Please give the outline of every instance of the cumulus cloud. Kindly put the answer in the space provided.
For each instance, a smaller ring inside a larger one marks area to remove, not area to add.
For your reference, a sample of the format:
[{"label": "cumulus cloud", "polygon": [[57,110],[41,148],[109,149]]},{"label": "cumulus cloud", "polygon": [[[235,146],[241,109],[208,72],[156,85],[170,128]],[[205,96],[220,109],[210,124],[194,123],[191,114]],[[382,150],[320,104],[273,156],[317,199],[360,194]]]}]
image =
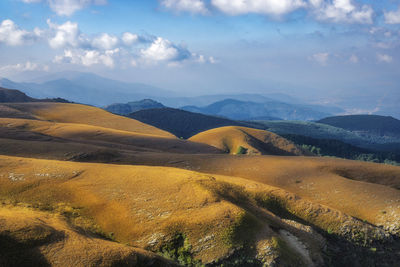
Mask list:
[{"label": "cumulus cloud", "polygon": [[387,63],[391,63],[393,60],[392,56],[385,54],[379,54],[381,53],[377,54],[377,58],[379,62]]},{"label": "cumulus cloud", "polygon": [[115,65],[115,57],[121,51],[117,48],[113,50],[99,51],[95,50],[73,49],[68,49],[64,50],[64,55],[56,56],[54,60],[55,63],[68,63],[86,66],[90,66],[98,64],[102,64],[112,69]]},{"label": "cumulus cloud", "polygon": [[[68,21],[62,24],[57,24],[47,19],[48,29],[40,29],[36,28],[32,32],[21,29],[11,20],[4,20],[0,25],[0,44],[4,43],[8,45],[21,45],[26,43],[31,40],[36,40],[40,39],[48,43],[49,47],[55,50],[63,50],[63,54],[55,57],[53,62],[60,63],[65,63],[78,64],[86,66],[91,66],[97,64],[102,64],[108,67],[112,68],[118,63],[129,61],[135,62],[135,64],[144,63],[154,63],[163,62],[169,65],[190,61],[200,63],[215,63],[214,58],[206,58],[202,55],[190,52],[187,48],[181,45],[177,45],[170,41],[162,37],[157,37],[149,35],[140,36],[134,33],[126,32],[119,36],[104,33],[94,36],[90,36],[85,34],[80,31],[78,23]],[[127,58],[123,60],[120,54]]]},{"label": "cumulus cloud", "polygon": [[[146,63],[154,64],[161,63],[167,63],[168,66],[179,66],[185,62],[208,63],[215,64],[216,60],[212,57],[207,58],[203,55],[195,53],[190,52],[187,48],[179,45],[174,44],[170,41],[161,37],[157,37],[150,45],[149,47],[140,50],[140,59]],[[138,64],[136,60],[134,64]]]},{"label": "cumulus cloud", "polygon": [[310,6],[313,10],[313,12],[318,19],[323,21],[327,21],[339,23],[352,23],[369,24],[373,23],[373,19],[374,11],[371,6],[367,5],[357,5],[351,0],[334,0],[330,1],[314,0],[310,0]]},{"label": "cumulus cloud", "polygon": [[93,39],[92,44],[93,47],[105,50],[110,50],[116,47],[119,41],[119,40],[117,37],[110,35],[106,33],[104,33],[99,36]]},{"label": "cumulus cloud", "polygon": [[51,36],[48,40],[50,46],[55,49],[59,48],[63,48],[67,46],[78,47],[83,43],[83,38],[81,34],[77,23],[73,23],[68,21],[60,25],[52,23],[48,18],[47,23],[49,27],[52,32]]},{"label": "cumulus cloud", "polygon": [[128,32],[124,32],[122,36],[122,40],[125,45],[130,46],[137,42],[139,40],[139,36],[136,34],[135,34]]},{"label": "cumulus cloud", "polygon": [[[300,9],[304,9],[311,13],[318,20],[339,23],[351,23],[370,24],[373,22],[374,10],[370,5],[364,4],[358,4],[353,0],[211,0],[210,5],[215,8],[226,14],[233,15],[239,15],[252,13],[280,17]],[[184,11],[203,14],[210,13],[205,0],[162,0],[160,5],[176,11]]]},{"label": "cumulus cloud", "polygon": [[208,10],[203,0],[161,0],[161,5],[168,9],[171,9],[180,12],[189,12],[194,14],[198,13],[199,14],[207,14]]},{"label": "cumulus cloud", "polygon": [[384,12],[385,23],[390,24],[400,24],[400,6],[399,9],[396,11],[394,11]]},{"label": "cumulus cloud", "polygon": [[191,54],[187,49],[177,46],[172,43],[168,40],[161,37],[158,37],[148,48],[140,50],[142,57],[151,61],[174,61],[183,60],[189,58]]},{"label": "cumulus cloud", "polygon": [[293,11],[299,8],[307,6],[305,2],[301,0],[266,0],[262,1],[258,0],[212,0],[211,2],[213,6],[214,6],[223,12],[232,15],[237,15],[249,13],[255,13],[271,15],[283,15]]},{"label": "cumulus cloud", "polygon": [[313,54],[310,58],[311,60],[316,62],[323,66],[326,66],[328,62],[329,58],[329,53],[315,53],[317,54]]},{"label": "cumulus cloud", "polygon": [[0,25],[0,43],[4,43],[11,46],[14,46],[26,44],[28,42],[38,39],[42,33],[39,29],[36,28],[33,32],[31,32],[24,30],[20,29],[12,20],[3,20]]}]

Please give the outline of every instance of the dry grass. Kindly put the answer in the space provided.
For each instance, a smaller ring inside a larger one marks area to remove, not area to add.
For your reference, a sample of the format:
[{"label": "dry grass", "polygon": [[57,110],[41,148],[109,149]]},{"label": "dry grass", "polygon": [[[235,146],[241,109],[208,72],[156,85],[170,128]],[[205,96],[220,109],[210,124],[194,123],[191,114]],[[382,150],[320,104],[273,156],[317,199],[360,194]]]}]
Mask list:
[{"label": "dry grass", "polygon": [[127,266],[141,266],[145,265],[160,266],[174,266],[174,264],[169,262],[154,254],[143,250],[119,244],[85,234],[73,228],[66,222],[62,216],[32,209],[26,207],[0,206],[0,266],[114,266],[118,265]]},{"label": "dry grass", "polygon": [[231,126],[223,127],[210,130],[200,133],[190,138],[190,141],[208,144],[231,154],[243,154],[239,152],[242,148],[243,153],[253,155],[264,155],[268,154],[275,155],[304,155],[304,152],[291,142],[273,133],[266,131],[243,127]]},{"label": "dry grass", "polygon": [[124,131],[133,132],[141,134],[147,134],[165,137],[174,137],[172,134],[154,127],[140,122],[136,120],[112,114],[102,109],[85,105],[77,104],[51,103],[24,103],[22,104],[7,104],[8,107],[18,110],[18,111],[31,114],[40,120],[64,123],[68,123],[83,124]]}]

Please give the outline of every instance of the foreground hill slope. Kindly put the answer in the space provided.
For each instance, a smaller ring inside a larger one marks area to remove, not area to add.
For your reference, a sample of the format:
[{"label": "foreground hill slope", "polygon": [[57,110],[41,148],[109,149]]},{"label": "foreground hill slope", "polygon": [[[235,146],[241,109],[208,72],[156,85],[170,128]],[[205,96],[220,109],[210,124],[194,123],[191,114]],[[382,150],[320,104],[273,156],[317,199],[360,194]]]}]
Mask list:
[{"label": "foreground hill slope", "polygon": [[257,154],[268,155],[304,155],[303,151],[291,142],[286,139],[267,131],[243,127],[231,126],[223,127],[210,130],[198,134],[188,139],[191,141],[208,144],[226,152],[232,154],[246,154],[253,155]]},{"label": "foreground hill slope", "polygon": [[[101,234],[121,243],[158,252],[183,264],[199,261],[210,264],[227,263],[260,265],[264,263],[285,266],[320,266],[329,261],[329,252],[342,253],[340,259],[334,258],[336,266],[347,263],[364,266],[372,261],[392,265],[400,259],[395,255],[399,245],[392,237],[399,234],[399,191],[390,187],[348,179],[336,174],[337,170],[320,168],[324,165],[305,158],[296,163],[280,157],[254,157],[252,166],[247,159],[252,157],[219,157],[237,159],[212,170],[223,162],[214,157],[207,165],[209,173],[219,170],[249,179],[202,173],[167,167],[152,167],[64,162],[0,156],[0,199],[3,206],[27,206],[60,216],[75,228],[83,229],[86,233]],[[400,169],[383,167],[376,174],[391,172],[399,181]],[[357,178],[350,163],[347,175],[353,179]],[[361,163],[359,180],[369,171],[362,172],[362,167],[374,167]],[[207,169],[192,162],[190,167]],[[92,255],[103,249],[100,243]],[[39,254],[46,256],[46,251],[39,250]],[[236,167],[230,171],[227,166]],[[39,234],[32,232],[37,239]],[[50,222],[45,218],[43,224]]]},{"label": "foreground hill slope", "polygon": [[171,108],[161,108],[155,109],[143,110],[129,114],[128,117],[129,117],[165,130],[174,134],[178,137],[188,138],[200,132],[219,127],[226,126],[245,126],[247,124],[223,118],[217,117]]},{"label": "foreground hill slope", "polygon": [[8,205],[2,205],[0,208],[0,266],[95,266],[114,266],[118,265],[131,266],[175,266],[175,264],[153,253],[143,250],[116,243],[105,239],[72,226],[66,218],[57,214],[41,211],[30,208],[25,205],[16,206]]}]

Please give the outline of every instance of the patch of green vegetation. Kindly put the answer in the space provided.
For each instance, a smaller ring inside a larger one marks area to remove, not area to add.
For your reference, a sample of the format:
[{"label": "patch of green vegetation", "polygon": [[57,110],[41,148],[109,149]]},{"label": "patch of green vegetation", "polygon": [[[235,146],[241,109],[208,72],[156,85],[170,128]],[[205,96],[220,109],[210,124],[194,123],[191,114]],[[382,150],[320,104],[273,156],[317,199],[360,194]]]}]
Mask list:
[{"label": "patch of green vegetation", "polygon": [[277,250],[280,255],[280,258],[285,262],[287,266],[306,266],[301,257],[298,253],[288,246],[286,242],[280,238],[278,237],[272,237],[272,246]]},{"label": "patch of green vegetation", "polygon": [[172,237],[168,242],[166,242],[160,247],[159,254],[180,264],[186,266],[205,266],[198,260],[194,259],[191,251],[192,247],[189,243],[184,233],[175,233]]},{"label": "patch of green vegetation", "polygon": [[233,247],[240,248],[252,242],[257,232],[261,227],[262,225],[253,214],[245,211],[238,216],[237,216],[234,222],[225,231],[222,235],[222,238],[228,247]]},{"label": "patch of green vegetation", "polygon": [[236,155],[243,155],[247,153],[248,149],[241,146],[239,146],[236,152]]}]

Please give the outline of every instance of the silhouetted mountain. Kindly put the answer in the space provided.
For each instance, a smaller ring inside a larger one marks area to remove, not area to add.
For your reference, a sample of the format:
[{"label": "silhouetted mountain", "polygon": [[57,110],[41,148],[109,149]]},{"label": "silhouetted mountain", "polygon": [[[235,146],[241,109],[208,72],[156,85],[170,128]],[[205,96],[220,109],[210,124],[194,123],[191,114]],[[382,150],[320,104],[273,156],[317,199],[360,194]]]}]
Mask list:
[{"label": "silhouetted mountain", "polygon": [[144,123],[149,124],[172,133],[178,137],[188,138],[200,132],[211,129],[224,126],[252,126],[249,124],[222,118],[176,109],[170,108],[160,108],[158,109],[151,109],[143,110],[129,114],[128,117],[138,120]]},{"label": "silhouetted mountain", "polygon": [[108,105],[112,103],[124,103],[127,99],[136,100],[151,98],[154,96],[161,96],[174,95],[171,92],[147,85],[139,83],[128,83],[105,78],[91,73],[69,72],[51,75],[41,79],[41,83],[18,83],[5,79],[0,79],[0,85],[4,87],[22,90],[33,97],[40,98],[50,98],[59,97],[69,99],[76,102],[100,106]]},{"label": "silhouetted mountain", "polygon": [[349,115],[347,116],[338,116],[325,118],[319,121],[319,123],[327,124],[333,126],[352,131],[357,132],[363,132],[367,134],[370,134],[382,136],[393,136],[400,137],[400,121],[394,118],[389,116],[369,115]]},{"label": "silhouetted mountain", "polygon": [[69,103],[69,101],[61,98],[43,99],[36,99],[28,96],[24,93],[18,90],[14,89],[8,89],[0,87],[0,103],[11,103],[32,102],[52,102]]},{"label": "silhouetted mountain", "polygon": [[187,106],[181,108],[184,110],[217,116],[221,116],[236,120],[247,120],[259,117],[266,117],[281,118],[285,120],[314,120],[326,117],[328,113],[322,112],[303,106],[284,103],[275,101],[271,101],[263,103],[259,103],[248,101],[243,101],[232,99],[225,99],[225,100],[214,103],[205,107]]},{"label": "silhouetted mountain", "polygon": [[116,103],[105,107],[104,109],[112,113],[121,115],[125,115],[138,111],[148,109],[153,109],[166,107],[164,105],[151,99],[144,99],[144,100],[133,102],[129,102],[125,104],[121,103]]},{"label": "silhouetted mountain", "polygon": [[0,86],[0,101],[1,103],[14,102],[32,102],[37,100],[35,99],[34,99],[28,96],[24,93],[20,91],[12,89],[1,88]]}]

